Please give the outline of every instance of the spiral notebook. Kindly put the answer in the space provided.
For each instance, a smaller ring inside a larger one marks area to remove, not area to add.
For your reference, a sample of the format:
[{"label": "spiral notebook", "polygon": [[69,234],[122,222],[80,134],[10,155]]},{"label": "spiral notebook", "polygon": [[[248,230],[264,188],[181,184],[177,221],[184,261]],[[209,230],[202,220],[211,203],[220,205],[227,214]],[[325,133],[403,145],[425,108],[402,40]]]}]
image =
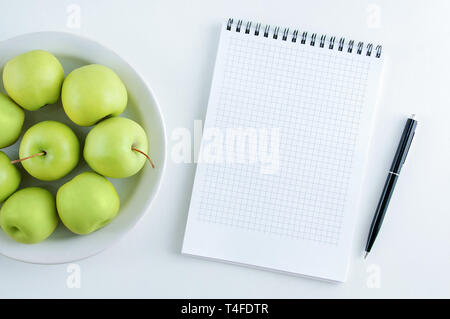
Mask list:
[{"label": "spiral notebook", "polygon": [[229,19],[222,27],[215,67],[183,246],[182,253],[238,264],[337,281],[345,281],[346,277],[365,164],[371,132],[383,58],[381,46],[337,37],[244,21]]}]

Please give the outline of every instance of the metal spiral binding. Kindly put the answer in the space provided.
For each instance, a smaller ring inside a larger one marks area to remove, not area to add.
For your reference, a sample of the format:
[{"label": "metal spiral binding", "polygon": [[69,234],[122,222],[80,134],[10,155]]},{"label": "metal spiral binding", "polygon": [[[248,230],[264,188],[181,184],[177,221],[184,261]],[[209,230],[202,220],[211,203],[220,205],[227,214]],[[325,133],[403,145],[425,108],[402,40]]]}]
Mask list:
[{"label": "metal spiral binding", "polygon": [[322,34],[324,35],[321,35],[319,46],[322,48],[324,47],[326,39],[326,35]]},{"label": "metal spiral binding", "polygon": [[308,32],[307,34],[307,32],[303,32],[302,35],[301,44],[305,44],[306,42]]},{"label": "metal spiral binding", "polygon": [[264,37],[268,37],[269,29],[270,31],[270,26],[268,25],[266,25],[264,33]]},{"label": "metal spiral binding", "polygon": [[317,34],[315,33],[314,32],[311,36],[311,40],[310,45],[313,46],[315,45],[316,38]]},{"label": "metal spiral binding", "polygon": [[336,37],[334,36],[333,35],[330,39],[329,49],[333,49],[334,48],[334,44]]},{"label": "metal spiral binding", "polygon": [[249,34],[252,22],[251,21],[247,22],[247,23],[245,31],[246,34]]},{"label": "metal spiral binding", "polygon": [[[334,36],[329,37],[328,46],[326,47],[327,35],[323,34],[317,39],[317,33],[312,33],[308,38],[308,31],[303,31],[299,37],[300,32],[297,29],[290,32],[289,28],[284,28],[280,34],[280,26],[274,26],[272,33],[271,33],[271,25],[265,25],[262,33],[262,37],[269,38],[269,33],[274,40],[278,39],[278,35],[281,34],[281,41],[287,41],[291,35],[290,41],[296,43],[298,39],[301,44],[306,45],[314,46],[318,43],[319,48],[327,48],[333,50],[335,47],[336,37]],[[231,17],[227,22],[225,30],[239,32],[243,29],[245,34],[251,34],[252,30],[252,22],[248,21],[245,25],[244,29],[242,28],[243,22],[243,20],[238,20],[233,28],[234,21]],[[355,40],[350,40],[346,41],[345,37],[340,37],[336,45],[338,51],[350,53],[354,53]],[[372,56],[373,51],[376,58],[381,58],[382,46],[378,45],[374,46],[372,43],[366,43],[365,56]],[[359,55],[363,55],[364,46],[364,42],[358,42],[356,46],[355,53]],[[256,23],[253,34],[256,36],[260,36],[261,32],[261,23]]]},{"label": "metal spiral binding", "polygon": [[293,42],[295,43],[297,40],[298,34],[298,30],[294,30],[293,34],[292,41]]},{"label": "metal spiral binding", "polygon": [[289,33],[289,28],[285,28],[283,34],[282,40],[285,41],[287,40],[287,37]]},{"label": "metal spiral binding", "polygon": [[347,52],[350,53],[352,53],[354,42],[354,40],[350,40],[348,46]]},{"label": "metal spiral binding", "polygon": [[273,39],[277,39],[278,37],[279,30],[280,28],[279,27],[275,27],[273,35]]},{"label": "metal spiral binding", "polygon": [[345,43],[345,38],[340,38],[339,42],[338,51],[342,51]]}]

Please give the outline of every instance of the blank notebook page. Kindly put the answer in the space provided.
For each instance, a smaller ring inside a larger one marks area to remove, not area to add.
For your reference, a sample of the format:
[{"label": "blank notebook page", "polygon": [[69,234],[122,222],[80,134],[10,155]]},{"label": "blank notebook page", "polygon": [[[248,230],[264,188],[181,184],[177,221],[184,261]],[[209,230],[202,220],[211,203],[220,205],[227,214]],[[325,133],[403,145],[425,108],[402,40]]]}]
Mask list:
[{"label": "blank notebook page", "polygon": [[275,40],[273,27],[264,35],[266,28],[244,23],[239,27],[234,22],[228,30],[226,23],[222,29],[200,152],[200,161],[197,168],[182,253],[268,269],[344,282],[346,276],[366,155],[368,149],[382,59],[374,47],[345,41],[306,34],[279,31]]}]

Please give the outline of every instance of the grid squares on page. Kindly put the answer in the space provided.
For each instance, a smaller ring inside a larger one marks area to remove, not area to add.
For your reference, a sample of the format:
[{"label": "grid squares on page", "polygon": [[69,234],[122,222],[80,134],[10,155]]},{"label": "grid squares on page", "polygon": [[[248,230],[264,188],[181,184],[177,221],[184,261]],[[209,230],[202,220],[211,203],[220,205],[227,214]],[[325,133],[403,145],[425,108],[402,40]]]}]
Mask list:
[{"label": "grid squares on page", "polygon": [[301,44],[281,45],[277,40],[254,38],[240,34],[232,34],[225,50],[224,72],[219,82],[218,102],[216,113],[209,125],[220,129],[235,128],[279,128],[281,136],[280,145],[280,166],[276,174],[261,174],[258,164],[239,164],[235,163],[205,164],[205,178],[200,179],[197,219],[204,222],[221,224],[246,230],[318,242],[324,244],[337,245],[339,241],[350,178],[352,173],[354,150],[357,138],[370,65],[370,59],[356,59],[345,53],[338,54],[324,50],[320,52],[314,51]]}]

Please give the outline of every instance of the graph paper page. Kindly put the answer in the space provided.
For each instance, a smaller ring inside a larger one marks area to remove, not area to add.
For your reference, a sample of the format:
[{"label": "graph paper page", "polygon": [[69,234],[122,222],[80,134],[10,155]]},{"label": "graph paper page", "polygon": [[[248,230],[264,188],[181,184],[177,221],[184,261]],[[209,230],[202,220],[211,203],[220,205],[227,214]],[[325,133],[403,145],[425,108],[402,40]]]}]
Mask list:
[{"label": "graph paper page", "polygon": [[364,51],[361,55],[305,44],[226,30],[224,25],[221,35],[200,152],[182,252],[188,254],[246,265],[339,281],[345,281],[361,185],[373,118],[382,59],[366,55]]}]

